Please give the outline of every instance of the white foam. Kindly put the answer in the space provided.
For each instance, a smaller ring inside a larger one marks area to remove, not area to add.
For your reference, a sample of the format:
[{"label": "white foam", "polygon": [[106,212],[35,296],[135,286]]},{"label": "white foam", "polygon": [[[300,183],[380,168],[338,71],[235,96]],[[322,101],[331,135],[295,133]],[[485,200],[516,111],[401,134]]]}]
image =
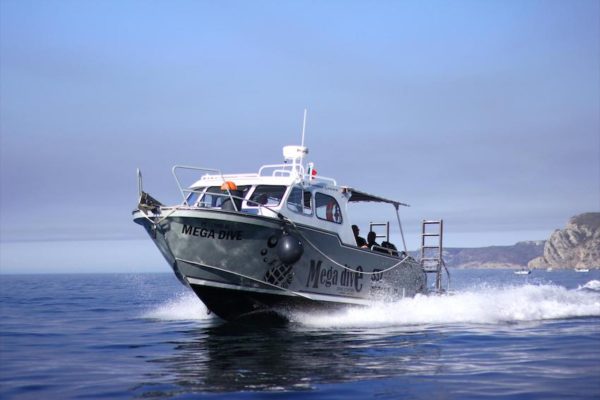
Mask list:
[{"label": "white foam", "polygon": [[529,285],[494,288],[486,287],[464,291],[452,295],[434,296],[419,295],[413,298],[408,298],[392,303],[378,303],[366,308],[349,308],[338,312],[318,315],[306,313],[295,313],[292,317],[293,321],[309,326],[320,327],[362,327],[385,326],[405,326],[427,324],[446,324],[465,323],[492,324],[592,316],[600,316],[600,295],[594,292],[573,290],[568,290],[564,287],[552,285]]},{"label": "white foam", "polygon": [[583,285],[578,287],[578,289],[587,289],[595,291],[600,291],[600,280],[592,280]]},{"label": "white foam", "polygon": [[197,320],[204,320],[212,318],[212,316],[208,314],[206,307],[199,298],[194,295],[191,291],[182,291],[173,298],[156,306],[150,310],[144,313],[143,317],[168,321]]}]

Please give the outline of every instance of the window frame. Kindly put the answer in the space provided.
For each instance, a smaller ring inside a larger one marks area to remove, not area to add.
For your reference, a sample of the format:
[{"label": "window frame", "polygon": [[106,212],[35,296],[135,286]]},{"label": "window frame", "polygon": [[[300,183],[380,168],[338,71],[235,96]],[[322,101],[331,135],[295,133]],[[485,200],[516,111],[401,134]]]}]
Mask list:
[{"label": "window frame", "polygon": [[258,189],[264,187],[283,188],[281,196],[278,200],[277,204],[268,204],[268,199],[272,197],[268,196],[267,203],[261,205],[268,207],[273,208],[281,206],[282,202],[285,197],[288,187],[287,185],[257,184],[259,185],[254,185],[251,194],[245,199],[246,207],[259,208],[259,204],[257,204],[257,199],[254,197]]},{"label": "window frame", "polygon": [[[185,200],[185,204],[187,204],[187,206],[193,207],[197,207],[198,204],[204,195],[205,191],[207,187],[206,186],[202,186],[194,189],[190,189],[190,191],[187,196]],[[195,200],[192,202],[190,202],[190,199]],[[193,199],[194,195],[197,198]]]},{"label": "window frame", "polygon": [[[312,203],[313,205],[312,197],[313,199],[312,193],[301,186],[292,186],[286,201],[286,205],[287,209],[297,214],[308,216],[312,216],[313,212]],[[294,191],[300,191],[300,203],[290,203],[290,200]],[[306,197],[307,193],[309,197],[309,207],[306,206]]]},{"label": "window frame", "polygon": [[[219,186],[208,186],[205,190],[202,196],[198,201],[199,207],[206,208],[221,208],[224,198],[223,196],[220,196],[221,190]],[[211,197],[211,203],[207,204],[205,199],[209,194]],[[214,205],[213,203],[214,200]]]},{"label": "window frame", "polygon": [[[319,192],[315,192],[315,199],[314,204],[315,214],[318,219],[337,224],[343,224],[344,219],[341,207],[339,203],[335,197]],[[332,212],[334,212],[333,219],[328,219],[326,210],[328,206],[333,201],[333,208]],[[336,206],[339,212],[339,220],[335,219],[335,210]],[[321,199],[319,198],[328,199],[322,204],[326,204],[324,207],[319,205]],[[325,208],[325,215],[320,215],[319,209]]]},{"label": "window frame", "polygon": [[[228,197],[223,195],[227,193],[218,186],[209,186],[207,187],[203,187],[203,191],[195,203],[197,207],[204,208],[221,208],[223,201]],[[252,187],[252,185],[240,185],[237,190],[242,192],[241,198],[243,203],[248,193]],[[205,196],[208,195],[212,196],[216,199],[215,201],[215,205],[211,204],[205,204]]]}]

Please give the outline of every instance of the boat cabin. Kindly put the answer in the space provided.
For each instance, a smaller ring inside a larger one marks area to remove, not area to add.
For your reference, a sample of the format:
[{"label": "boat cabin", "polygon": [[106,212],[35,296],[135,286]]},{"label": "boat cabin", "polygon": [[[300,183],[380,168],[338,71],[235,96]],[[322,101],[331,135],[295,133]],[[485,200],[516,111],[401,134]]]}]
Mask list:
[{"label": "boat cabin", "polygon": [[[397,212],[399,206],[406,204],[372,195],[344,186],[338,186],[334,179],[317,175],[312,163],[304,164],[304,156],[309,152],[305,146],[286,146],[283,151],[285,164],[264,165],[255,174],[223,174],[217,170],[193,167],[175,166],[173,172],[184,200],[182,206],[197,209],[217,209],[276,218],[279,213],[295,223],[335,232],[344,244],[357,246],[348,212],[348,202],[367,201],[385,202],[394,205]],[[182,189],[177,173],[178,169],[190,169],[206,172],[203,176],[186,189]]]}]

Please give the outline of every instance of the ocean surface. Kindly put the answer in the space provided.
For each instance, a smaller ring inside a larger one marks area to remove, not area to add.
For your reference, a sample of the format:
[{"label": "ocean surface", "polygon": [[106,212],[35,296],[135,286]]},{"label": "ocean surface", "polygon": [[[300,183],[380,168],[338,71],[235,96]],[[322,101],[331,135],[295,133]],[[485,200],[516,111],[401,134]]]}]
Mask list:
[{"label": "ocean surface", "polygon": [[238,399],[256,398],[305,399],[600,399],[600,269],[584,273],[563,270],[535,271],[526,277],[507,270],[451,270],[454,294],[400,300],[392,304],[376,304],[369,308],[344,310],[324,315],[294,314],[290,325],[254,327],[223,322],[207,312],[202,303],[170,274],[0,275],[0,399],[201,398]]}]

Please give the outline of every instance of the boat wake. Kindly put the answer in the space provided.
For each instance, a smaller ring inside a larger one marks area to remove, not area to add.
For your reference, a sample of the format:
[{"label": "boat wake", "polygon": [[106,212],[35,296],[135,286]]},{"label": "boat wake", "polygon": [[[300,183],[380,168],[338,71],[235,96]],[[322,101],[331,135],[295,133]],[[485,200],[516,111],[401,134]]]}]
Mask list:
[{"label": "boat wake", "polygon": [[172,298],[160,304],[145,312],[142,316],[144,318],[156,319],[166,321],[204,320],[213,318],[213,316],[208,314],[207,309],[200,299],[198,299],[192,291],[186,290],[178,293]]},{"label": "boat wake", "polygon": [[582,287],[588,290],[577,289],[571,290],[552,284],[494,287],[487,285],[447,295],[418,296],[401,300],[393,303],[376,303],[366,308],[349,308],[335,313],[317,314],[296,312],[291,317],[292,321],[305,326],[329,328],[428,325],[444,325],[461,323],[492,324],[512,323],[580,317],[600,317],[600,281],[592,280]]},{"label": "boat wake", "polygon": [[587,290],[600,292],[600,280],[591,280],[585,284],[578,287],[579,290]]},{"label": "boat wake", "polygon": [[[418,296],[391,303],[377,303],[365,308],[350,308],[331,313],[297,312],[286,315],[291,321],[309,327],[319,327],[328,328],[392,326],[439,325],[463,323],[492,324],[511,323],[581,317],[600,317],[600,280],[592,280],[574,290],[551,284],[494,287],[489,284],[447,295]],[[205,306],[192,292],[186,290],[180,292],[170,299],[153,307],[144,313],[141,317],[166,321],[195,321],[212,319]]]}]

